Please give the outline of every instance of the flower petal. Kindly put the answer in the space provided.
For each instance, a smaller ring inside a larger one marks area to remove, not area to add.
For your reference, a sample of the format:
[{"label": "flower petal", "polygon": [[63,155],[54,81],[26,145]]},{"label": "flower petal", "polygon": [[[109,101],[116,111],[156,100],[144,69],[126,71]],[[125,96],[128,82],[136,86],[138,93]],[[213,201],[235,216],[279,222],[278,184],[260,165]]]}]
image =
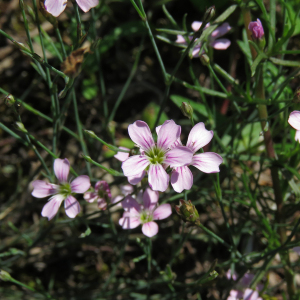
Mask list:
[{"label": "flower petal", "polygon": [[222,157],[220,155],[213,152],[208,152],[199,154],[193,156],[193,159],[191,165],[195,166],[197,168],[201,171],[205,173],[215,173],[220,172],[219,166],[223,161]]},{"label": "flower petal", "polygon": [[152,189],[151,190],[164,192],[167,188],[169,183],[169,176],[166,172],[162,165],[157,164],[155,165],[150,165],[148,176],[149,184]]},{"label": "flower petal", "polygon": [[127,185],[124,185],[120,187],[121,191],[122,194],[126,196],[129,194],[131,194],[134,190],[133,186],[129,184],[125,184]]},{"label": "flower petal", "polygon": [[[144,155],[136,155],[130,157],[125,161],[123,162],[121,167],[122,167],[123,172],[126,177],[136,175],[140,175],[144,170],[150,163],[146,156]],[[133,184],[132,182],[129,183]]]},{"label": "flower petal", "polygon": [[44,3],[44,4],[46,11],[53,15],[54,17],[58,17],[64,10],[66,8],[67,0],[46,0]]},{"label": "flower petal", "polygon": [[118,202],[119,202],[119,203],[114,206],[116,207],[120,207],[118,206],[122,207],[122,201],[120,202],[119,201],[123,199],[124,199],[124,197],[120,195],[117,196],[113,198],[112,197],[111,203],[114,204]]},{"label": "flower petal", "polygon": [[78,201],[71,195],[70,195],[65,199],[64,203],[65,211],[68,217],[71,218],[75,218],[78,213],[79,213],[81,209]]},{"label": "flower petal", "polygon": [[149,126],[144,122],[139,120],[128,126],[128,132],[130,137],[134,143],[138,145],[141,149],[145,151],[149,150],[155,145]]},{"label": "flower petal", "polygon": [[91,203],[95,201],[95,200],[99,198],[98,193],[94,192],[86,192],[83,197],[87,202]]},{"label": "flower petal", "polygon": [[50,198],[50,202],[49,200],[48,203],[45,204],[43,208],[41,214],[43,217],[47,217],[49,221],[53,218],[56,214],[57,213],[62,201],[64,200],[64,196],[59,194]]},{"label": "flower petal", "polygon": [[72,181],[70,185],[71,185],[71,191],[74,193],[78,193],[80,194],[85,192],[89,189],[91,185],[89,176],[85,175],[80,175]]},{"label": "flower petal", "polygon": [[186,42],[185,38],[181,35],[177,35],[177,38],[175,42],[181,44],[186,44]]},{"label": "flower petal", "polygon": [[215,30],[212,32],[211,37],[214,39],[216,39],[224,35],[231,30],[231,27],[228,22],[226,22],[224,23]]},{"label": "flower petal", "polygon": [[192,173],[188,167],[186,166],[181,166],[183,167],[178,167],[173,170],[171,176],[171,183],[173,188],[177,193],[181,193],[184,189],[186,190],[190,190],[193,184],[193,177]]},{"label": "flower petal", "polygon": [[247,288],[244,292],[243,299],[246,300],[257,300],[262,298],[259,298],[259,295],[257,291]]},{"label": "flower petal", "polygon": [[159,193],[157,191],[153,191],[151,188],[147,188],[143,194],[143,200],[144,208],[145,208],[152,211],[156,205],[158,201],[159,197]]},{"label": "flower petal", "polygon": [[129,183],[133,185],[135,185],[139,183],[144,177],[146,174],[145,170],[144,172],[143,170],[142,172],[136,175],[130,176],[127,177]]},{"label": "flower petal", "polygon": [[137,227],[141,224],[140,219],[139,217],[135,216],[135,217],[130,215],[128,212],[124,212],[123,217],[119,219],[119,225],[122,226],[123,229],[132,229]]},{"label": "flower petal", "polygon": [[161,205],[157,208],[155,210],[153,214],[153,219],[156,220],[161,220],[166,218],[170,216],[172,213],[171,205],[166,203]]},{"label": "flower petal", "polygon": [[199,51],[200,53],[201,44],[196,46],[195,46],[192,52],[192,57],[195,58],[199,58],[200,54]]},{"label": "flower petal", "polygon": [[152,237],[158,233],[158,227],[157,223],[156,223],[152,221],[144,224],[143,223],[142,230],[143,234],[148,237]]},{"label": "flower petal", "polygon": [[212,47],[217,50],[225,50],[231,45],[231,41],[225,38],[221,38],[223,39],[218,39],[209,43],[211,47]]},{"label": "flower petal", "polygon": [[37,180],[33,182],[32,185],[34,188],[31,194],[33,196],[37,198],[43,198],[57,193],[58,187],[57,185],[45,182],[46,181],[39,180]]},{"label": "flower petal", "polygon": [[190,164],[192,160],[193,156],[193,153],[188,147],[184,146],[179,146],[177,147],[172,149],[166,153],[166,157],[164,161],[164,164],[170,165],[170,167],[177,167]]},{"label": "flower petal", "polygon": [[[118,153],[114,155],[115,158],[122,162],[126,160],[129,156],[129,153],[127,152],[116,152]],[[125,147],[119,147],[119,149],[126,150],[131,150]]]},{"label": "flower petal", "polygon": [[140,205],[138,203],[132,196],[128,195],[127,195],[123,201],[121,203],[124,210],[129,212],[132,214],[130,215],[138,216],[140,211]]},{"label": "flower petal", "polygon": [[157,143],[157,147],[161,149],[166,150],[180,137],[181,130],[181,126],[177,125],[176,124],[173,120],[168,120],[163,123],[163,124],[159,130]]},{"label": "flower petal", "polygon": [[89,11],[92,8],[98,5],[99,1],[100,0],[76,0],[77,3],[80,8],[85,12]]},{"label": "flower petal", "polygon": [[189,134],[188,139],[186,146],[191,149],[194,153],[198,151],[201,148],[209,143],[213,137],[213,131],[209,131],[205,129],[205,126],[203,122],[200,122],[195,125],[192,129]]},{"label": "flower petal", "polygon": [[69,171],[70,167],[70,163],[69,163],[68,159],[59,159],[59,158],[54,160],[54,167],[53,165],[55,175],[60,182],[63,183],[67,182],[68,178]]},{"label": "flower petal", "polygon": [[194,21],[191,25],[191,26],[193,30],[194,31],[198,31],[200,28],[202,24],[202,22],[196,21]]},{"label": "flower petal", "polygon": [[294,129],[299,130],[300,130],[300,111],[294,111],[290,113],[289,117],[288,122]]}]

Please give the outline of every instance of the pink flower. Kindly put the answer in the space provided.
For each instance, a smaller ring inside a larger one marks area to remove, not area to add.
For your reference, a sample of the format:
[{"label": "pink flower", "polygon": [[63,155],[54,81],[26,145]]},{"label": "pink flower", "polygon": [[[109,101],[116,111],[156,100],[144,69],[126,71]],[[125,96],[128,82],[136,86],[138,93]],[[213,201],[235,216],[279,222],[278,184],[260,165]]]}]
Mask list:
[{"label": "pink flower", "polygon": [[157,143],[155,143],[148,125],[142,121],[138,121],[128,126],[128,131],[131,138],[137,145],[140,149],[140,155],[135,155],[130,157],[122,163],[122,168],[125,176],[127,177],[131,184],[136,184],[141,181],[145,174],[146,169],[148,172],[148,178],[150,187],[155,191],[159,191],[163,192],[167,189],[169,182],[169,176],[165,169],[169,166],[173,168],[187,165],[191,162],[193,154],[191,150],[184,146],[179,146],[175,148],[171,149],[171,145],[179,138],[181,131],[181,127],[175,124],[174,120],[167,120],[160,127],[158,135]]},{"label": "pink flower", "polygon": [[125,211],[122,218],[119,220],[119,224],[121,225],[123,229],[133,229],[142,224],[142,230],[143,234],[149,237],[152,237],[158,233],[158,224],[153,220],[161,220],[166,218],[170,216],[172,212],[170,204],[164,204],[157,206],[159,195],[159,193],[148,188],[147,188],[143,194],[141,200],[138,196],[137,200],[130,195],[126,196],[122,204]]},{"label": "pink flower", "polygon": [[[67,4],[67,0],[45,0],[44,4],[46,11],[53,15],[53,16],[58,17],[64,10]],[[77,3],[80,8],[85,12],[89,11],[91,8],[97,6],[99,2],[99,0],[76,0]]]},{"label": "pink flower", "polygon": [[80,211],[80,206],[77,200],[72,196],[75,194],[81,194],[85,192],[89,189],[90,185],[90,180],[88,176],[84,175],[79,176],[71,182],[67,182],[70,166],[68,159],[55,159],[53,168],[55,175],[59,181],[59,185],[48,183],[44,181],[40,180],[35,180],[32,184],[34,188],[32,192],[32,196],[39,198],[43,198],[48,196],[53,195],[49,200],[50,200],[43,208],[42,212],[42,216],[47,217],[49,221],[55,216],[63,200],[65,200],[64,205],[66,214],[71,218],[75,218]]},{"label": "pink flower", "polygon": [[91,203],[97,200],[98,208],[102,210],[105,210],[109,201],[111,200],[111,192],[108,183],[105,181],[99,181],[95,184],[95,188],[94,192],[87,192],[84,194],[84,198],[87,202]]},{"label": "pink flower", "polygon": [[264,35],[264,30],[261,22],[258,18],[257,21],[250,22],[248,28],[251,33],[254,40],[262,39],[262,38]]},{"label": "pink flower", "polygon": [[123,197],[126,196],[132,193],[133,193],[134,189],[132,185],[128,184],[126,185],[121,185],[120,187],[122,195],[119,195],[115,197],[112,199],[112,203],[116,203],[119,202],[119,203],[115,205],[118,206],[122,206],[121,202],[118,201],[120,201],[125,198]]},{"label": "pink flower", "polygon": [[[209,46],[212,47],[217,50],[225,50],[230,46],[231,42],[231,41],[225,38],[218,39],[222,36],[224,35],[231,30],[230,24],[226,22],[222,24],[222,25],[212,32],[207,41]],[[195,32],[199,30],[203,22],[195,21],[191,24],[192,28]],[[202,44],[201,43],[197,45],[196,45],[193,50],[193,57],[199,57],[199,55],[200,49]],[[183,44],[187,44],[186,41],[183,36],[177,34],[177,38],[176,43]],[[205,28],[209,27],[211,25],[208,23]],[[189,37],[190,41],[193,37]]]},{"label": "pink flower", "polygon": [[296,141],[300,142],[300,111],[294,111],[292,112],[291,112],[289,117],[288,122],[295,130],[296,128],[296,132],[295,139]]},{"label": "pink flower", "polygon": [[[215,173],[220,171],[219,166],[223,161],[222,157],[220,155],[213,152],[209,152],[197,154],[195,154],[198,150],[206,145],[210,142],[213,137],[213,131],[209,131],[205,129],[204,123],[200,122],[194,126],[190,132],[188,137],[187,146],[192,152],[194,154],[192,160],[189,165],[191,165],[197,168],[201,171],[205,173]],[[171,176],[171,183],[173,187],[176,192],[181,193],[184,189],[188,190],[191,189],[193,182],[193,177],[192,173],[187,165],[182,166],[174,167]],[[178,145],[182,145],[180,139],[178,139],[175,144],[172,145],[172,147],[178,147]]]},{"label": "pink flower", "polygon": [[[118,153],[114,155],[115,158],[122,162],[126,160],[129,156],[129,153],[127,152],[116,152]],[[119,147],[119,149],[125,150],[129,150],[127,151],[131,150],[125,147]]]}]

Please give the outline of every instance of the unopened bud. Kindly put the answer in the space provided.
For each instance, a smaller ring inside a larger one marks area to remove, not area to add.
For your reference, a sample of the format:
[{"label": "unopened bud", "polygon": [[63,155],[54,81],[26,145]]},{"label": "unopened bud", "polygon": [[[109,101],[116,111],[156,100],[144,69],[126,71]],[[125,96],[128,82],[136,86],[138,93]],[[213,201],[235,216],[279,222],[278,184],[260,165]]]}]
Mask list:
[{"label": "unopened bud", "polygon": [[205,23],[211,22],[210,21],[215,15],[215,6],[212,6],[208,8],[205,13],[203,20],[204,24]]},{"label": "unopened bud", "polygon": [[0,280],[7,281],[11,281],[12,278],[10,274],[7,272],[3,270],[0,270]]},{"label": "unopened bud", "polygon": [[15,100],[12,94],[8,94],[4,99],[5,104],[9,107],[13,106],[16,101]]},{"label": "unopened bud", "polygon": [[180,206],[175,206],[175,209],[176,211],[182,219],[186,222],[190,222],[196,225],[199,224],[200,224],[200,218],[197,210],[190,200],[188,201],[182,200],[181,198],[179,205]]},{"label": "unopened bud", "polygon": [[259,46],[259,48],[263,50],[265,46],[266,42],[265,43],[264,30],[261,22],[258,18],[257,21],[250,22],[248,28],[251,33],[253,41]]},{"label": "unopened bud", "polygon": [[92,131],[88,130],[84,130],[86,134],[87,133],[90,137],[95,138],[97,137],[95,133]]},{"label": "unopened bud", "polygon": [[20,131],[24,133],[28,133],[28,132],[24,126],[24,124],[20,122],[15,122],[15,128]]},{"label": "unopened bud", "polygon": [[15,46],[16,46],[21,50],[26,51],[24,52],[29,52],[31,51],[27,48],[26,48],[24,44],[16,41],[14,41],[16,40],[12,41]]},{"label": "unopened bud", "polygon": [[194,118],[193,117],[193,110],[192,106],[188,103],[186,102],[182,102],[182,106],[181,104],[180,108],[184,116],[188,117],[190,119]]},{"label": "unopened bud", "polygon": [[200,60],[201,62],[204,66],[208,66],[210,64],[210,60],[207,54],[203,53],[205,54],[201,54],[200,56]]}]

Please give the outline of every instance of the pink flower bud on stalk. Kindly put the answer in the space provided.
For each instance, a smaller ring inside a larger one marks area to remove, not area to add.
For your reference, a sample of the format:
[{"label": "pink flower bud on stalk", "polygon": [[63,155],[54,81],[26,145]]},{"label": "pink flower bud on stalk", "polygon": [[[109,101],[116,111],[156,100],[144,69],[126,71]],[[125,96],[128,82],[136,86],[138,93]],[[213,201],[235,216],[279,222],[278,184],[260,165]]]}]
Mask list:
[{"label": "pink flower bud on stalk", "polygon": [[9,107],[13,106],[16,101],[15,100],[12,94],[8,94],[4,99],[5,104]]},{"label": "pink flower bud on stalk", "polygon": [[205,54],[200,55],[200,59],[201,63],[205,66],[208,66],[210,64],[210,60],[208,55],[204,53]]},{"label": "pink flower bud on stalk", "polygon": [[210,6],[212,7],[209,7],[206,11],[203,19],[205,23],[211,22],[210,21],[215,15],[215,6]]},{"label": "pink flower bud on stalk", "polygon": [[5,281],[11,281],[12,278],[10,274],[7,272],[3,270],[0,270],[0,280]]},{"label": "pink flower bud on stalk", "polygon": [[192,204],[191,200],[187,201],[181,199],[179,205],[180,206],[175,206],[175,209],[179,216],[186,222],[190,222],[196,225],[199,225],[200,223],[200,218],[197,210],[193,204]]},{"label": "pink flower bud on stalk", "polygon": [[258,45],[260,49],[264,49],[265,45],[264,30],[261,22],[258,18],[257,21],[250,22],[248,28],[251,33],[253,41]]}]

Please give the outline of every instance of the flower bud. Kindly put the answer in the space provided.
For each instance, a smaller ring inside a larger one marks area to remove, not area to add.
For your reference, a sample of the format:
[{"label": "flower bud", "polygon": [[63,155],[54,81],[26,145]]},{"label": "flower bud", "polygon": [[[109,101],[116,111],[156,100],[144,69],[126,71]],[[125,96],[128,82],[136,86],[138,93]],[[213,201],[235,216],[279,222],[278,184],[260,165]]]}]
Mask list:
[{"label": "flower bud", "polygon": [[251,33],[253,41],[258,45],[260,49],[263,49],[265,46],[264,30],[261,22],[258,18],[257,21],[250,22],[248,28]]},{"label": "flower bud", "polygon": [[20,122],[15,122],[15,128],[20,131],[24,133],[28,133],[28,132],[24,126],[24,124]]},{"label": "flower bud", "polygon": [[92,131],[88,130],[84,130],[89,136],[93,138],[97,138],[96,134]]},{"label": "flower bud", "polygon": [[208,8],[205,13],[203,20],[204,24],[205,23],[211,22],[210,21],[215,15],[215,6],[212,6]]},{"label": "flower bud", "polygon": [[190,222],[196,225],[199,224],[200,224],[200,218],[197,210],[190,200],[188,201],[182,200],[181,198],[179,205],[180,206],[175,206],[176,211],[182,219],[186,222]]},{"label": "flower bud", "polygon": [[9,107],[13,106],[16,101],[15,100],[12,94],[8,94],[4,99],[5,104]]},{"label": "flower bud", "polygon": [[201,62],[204,66],[208,66],[210,64],[210,60],[207,54],[203,53],[205,54],[201,54],[200,56],[200,60]]},{"label": "flower bud", "polygon": [[188,103],[186,102],[182,102],[182,106],[181,104],[180,108],[184,116],[188,117],[190,119],[194,118],[193,117],[193,110],[192,106]]},{"label": "flower bud", "polygon": [[11,281],[12,278],[10,274],[7,272],[3,270],[0,270],[0,280],[7,281]]}]

